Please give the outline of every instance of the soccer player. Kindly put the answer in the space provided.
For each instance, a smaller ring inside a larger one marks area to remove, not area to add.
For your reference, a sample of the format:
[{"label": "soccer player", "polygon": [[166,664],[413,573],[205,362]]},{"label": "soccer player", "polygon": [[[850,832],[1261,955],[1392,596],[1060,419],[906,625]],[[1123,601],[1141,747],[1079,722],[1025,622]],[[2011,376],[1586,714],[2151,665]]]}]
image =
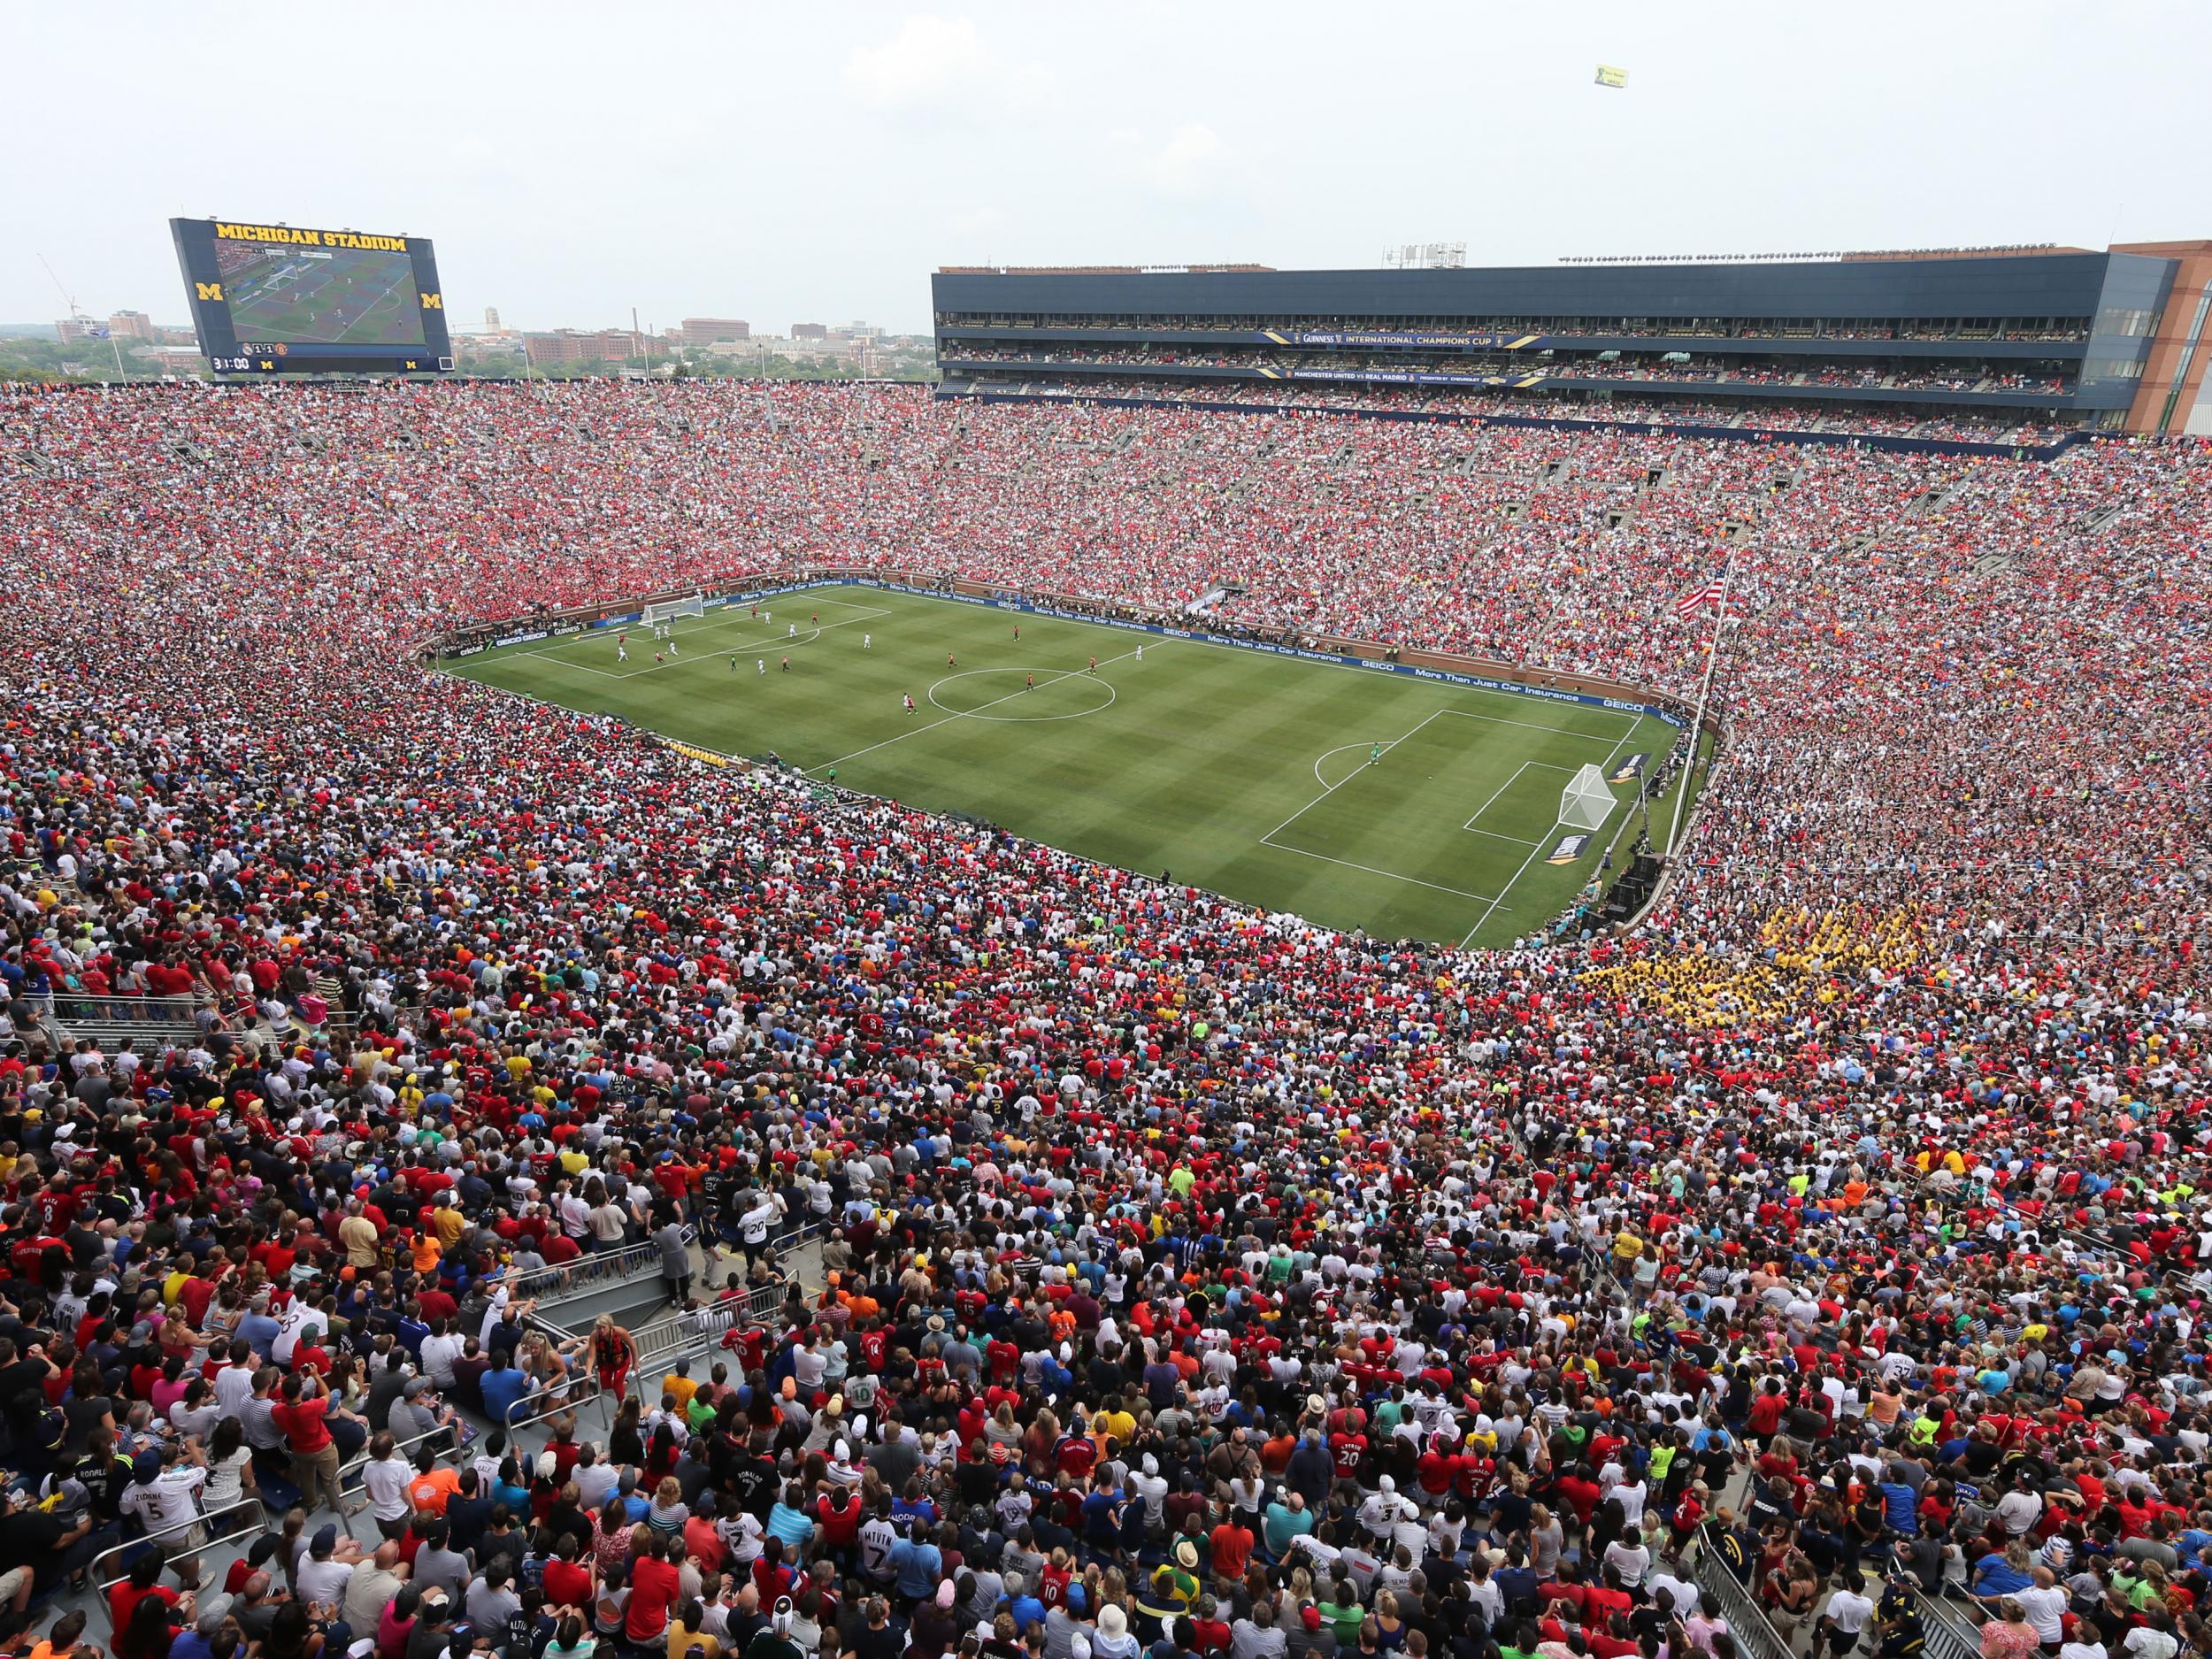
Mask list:
[{"label": "soccer player", "polygon": [[618,638],[618,663],[627,662],[626,646]]},{"label": "soccer player", "polygon": [[902,696],[904,710],[910,714],[916,711],[916,705],[910,694]]},{"label": "soccer player", "polygon": [[669,654],[672,657],[678,654],[677,644],[672,636],[672,630],[667,641]]},{"label": "soccer player", "polygon": [[783,672],[788,672],[790,666],[789,657],[786,655],[781,657],[781,668]]},{"label": "soccer player", "polygon": [[1027,674],[1025,689],[1035,689],[1035,680],[1033,672]]},{"label": "soccer player", "polygon": [[872,634],[864,631],[864,650],[870,649],[872,643]]},{"label": "soccer player", "polygon": [[1088,660],[1088,672],[1094,675],[1098,665],[1098,659],[1093,654]]},{"label": "soccer player", "polygon": [[956,668],[956,661],[954,654],[949,651],[948,657],[948,668]]},{"label": "soccer player", "polygon": [[1018,624],[1013,626],[1012,636],[1014,641],[1018,643],[1020,638],[1020,629]]},{"label": "soccer player", "polygon": [[1136,648],[1134,655],[1135,660],[1141,663],[1142,659],[1143,647],[1141,641]]},{"label": "soccer player", "polygon": [[657,665],[665,663],[665,654],[661,652],[656,652],[655,660]]},{"label": "soccer player", "polygon": [[734,672],[738,667],[739,658],[736,654],[733,654],[729,660],[729,666],[730,672]]},{"label": "soccer player", "polygon": [[819,626],[819,621],[818,613],[812,613],[810,619],[811,626]]},{"label": "soccer player", "polygon": [[795,638],[795,623],[787,624],[787,638]]},{"label": "soccer player", "polygon": [[1371,766],[1379,764],[1382,750],[1381,745],[1378,742],[1371,747],[1369,764]]},{"label": "soccer player", "polygon": [[757,657],[757,667],[759,674],[764,677],[765,671],[764,659]]}]

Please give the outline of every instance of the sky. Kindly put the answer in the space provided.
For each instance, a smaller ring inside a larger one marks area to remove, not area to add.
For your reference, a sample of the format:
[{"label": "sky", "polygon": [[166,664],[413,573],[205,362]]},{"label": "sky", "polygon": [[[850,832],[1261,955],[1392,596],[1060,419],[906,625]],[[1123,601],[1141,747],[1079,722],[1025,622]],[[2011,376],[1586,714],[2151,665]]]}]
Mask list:
[{"label": "sky", "polygon": [[[509,326],[671,326],[685,316],[743,317],[761,334],[807,320],[928,330],[928,273],[941,265],[1251,262],[1286,268],[1372,267],[1397,242],[1464,240],[1470,265],[1548,264],[1560,257],[2148,240],[2212,235],[2212,180],[2201,110],[2212,10],[2207,0],[1923,0],[1839,6],[1596,0],[1548,6],[1060,0],[1022,4],[818,0],[812,5],[472,1],[269,6],[152,4],[9,7],[0,31],[17,70],[0,112],[0,322],[46,321],[65,312],[42,256],[86,311],[134,308],[180,324],[187,312],[166,220],[199,216],[431,236],[451,323],[475,326],[491,304]],[[1600,62],[1628,71],[1624,90],[1594,84]]]}]

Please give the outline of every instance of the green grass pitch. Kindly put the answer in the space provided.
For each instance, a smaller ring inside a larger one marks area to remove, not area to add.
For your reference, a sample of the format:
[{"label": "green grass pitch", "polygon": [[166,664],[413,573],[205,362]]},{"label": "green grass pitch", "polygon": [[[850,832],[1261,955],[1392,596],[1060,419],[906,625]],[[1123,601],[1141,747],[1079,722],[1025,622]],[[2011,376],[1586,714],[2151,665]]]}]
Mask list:
[{"label": "green grass pitch", "polygon": [[[781,593],[761,601],[762,618],[736,605],[674,624],[676,655],[659,663],[650,631],[632,624],[624,663],[612,629],[504,648],[448,664],[467,677],[582,710],[616,714],[671,738],[733,755],[780,757],[836,784],[939,811],[964,812],[1067,850],[1342,928],[1456,943],[1502,944],[1548,922],[1594,876],[1604,848],[1632,841],[1639,821],[1632,784],[1614,787],[1619,804],[1578,861],[1554,866],[1560,792],[1581,764],[1665,755],[1676,733],[1657,718],[884,590],[849,586]],[[1663,839],[1672,795],[1653,803],[1654,840]]]}]

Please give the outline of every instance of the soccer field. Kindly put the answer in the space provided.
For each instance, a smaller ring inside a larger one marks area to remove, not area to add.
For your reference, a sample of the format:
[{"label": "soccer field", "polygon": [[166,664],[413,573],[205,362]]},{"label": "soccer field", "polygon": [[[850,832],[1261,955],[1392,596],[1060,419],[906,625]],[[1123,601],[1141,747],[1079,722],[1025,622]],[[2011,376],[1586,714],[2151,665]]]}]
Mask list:
[{"label": "soccer field", "polygon": [[[447,665],[469,678],[583,710],[616,714],[669,737],[728,754],[780,757],[836,784],[939,811],[968,813],[1056,847],[1339,927],[1455,943],[1500,944],[1547,923],[1595,873],[1604,848],[1637,832],[1636,784],[1615,785],[1617,807],[1578,856],[1555,864],[1561,790],[1586,762],[1612,776],[1635,755],[1662,761],[1676,729],[1653,716],[1486,690],[864,587],[842,586],[781,593],[760,601],[761,618],[738,605],[675,623],[676,655],[658,663],[650,631],[633,623],[622,663],[613,629],[494,649]],[[1655,841],[1672,810],[1671,793],[1652,805]]]}]

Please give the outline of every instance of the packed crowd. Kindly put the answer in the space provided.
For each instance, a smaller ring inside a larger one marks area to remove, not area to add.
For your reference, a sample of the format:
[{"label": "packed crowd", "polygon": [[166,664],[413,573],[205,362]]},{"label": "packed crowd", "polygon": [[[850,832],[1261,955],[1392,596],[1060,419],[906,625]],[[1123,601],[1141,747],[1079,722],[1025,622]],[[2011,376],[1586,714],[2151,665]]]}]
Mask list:
[{"label": "packed crowd", "polygon": [[[2212,1653],[2206,951],[2212,944],[2212,454],[2198,444],[2084,446],[2052,465],[1593,433],[933,401],[896,390],[585,384],[46,393],[0,398],[0,538],[11,610],[0,1047],[2,1617],[34,1659],[87,1652],[70,1578],[104,1563],[93,1617],[119,1659],[569,1659],[608,1655],[1013,1659],[1735,1659],[1769,1638],[1909,1659],[1939,1597],[1978,1597],[1987,1659],[2166,1659]],[[1623,677],[1689,701],[1707,684],[1725,733],[1673,891],[1636,930],[1591,948],[1479,954],[1335,933],[892,805],[703,764],[610,718],[546,710],[419,667],[426,636],[533,608],[833,565],[923,570],[1172,610],[1233,577],[1231,618]],[[681,1301],[687,1226],[753,1262],[772,1216],[826,1218],[818,1283],[614,1410],[634,1354],[618,1330],[551,1340],[508,1287],[535,1267],[649,1240]],[[50,1010],[142,995],[190,1012],[191,1035],[151,1048],[73,1038]],[[203,1585],[195,1526],[259,1490],[281,1514],[228,1572]],[[524,1407],[583,1405],[526,1461],[505,1435]],[[1734,625],[1685,625],[1673,601],[1725,571]],[[1724,1606],[1714,1563],[1764,1609]]]},{"label": "packed crowd", "polygon": [[1554,391],[1495,392],[1419,385],[1339,383],[1314,379],[1256,381],[1222,379],[1187,385],[1130,377],[1085,374],[1079,380],[1022,376],[1012,363],[975,370],[955,362],[947,388],[1050,398],[1134,398],[1247,405],[1285,410],[1408,411],[1479,419],[1505,416],[1556,420],[1832,432],[1856,437],[1906,436],[1956,442],[2040,447],[2058,443],[2067,429],[1998,409],[1985,415],[1816,403],[1795,403],[1699,394],[1694,387],[1701,377],[1640,377],[1653,384],[1690,387],[1667,402],[1637,403],[1609,396],[1579,397]]}]

